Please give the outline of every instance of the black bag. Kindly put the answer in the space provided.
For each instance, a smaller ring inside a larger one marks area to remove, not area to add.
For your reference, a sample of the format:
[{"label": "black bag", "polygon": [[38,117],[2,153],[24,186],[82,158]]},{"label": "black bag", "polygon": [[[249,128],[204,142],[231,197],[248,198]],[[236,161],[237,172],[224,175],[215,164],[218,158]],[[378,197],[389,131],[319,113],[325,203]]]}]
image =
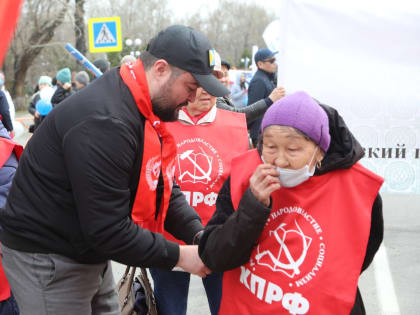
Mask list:
[{"label": "black bag", "polygon": [[118,283],[117,288],[119,297],[119,301],[122,315],[158,315],[152,287],[151,286],[148,278],[146,268],[140,268],[140,275],[135,276],[136,269],[134,266],[130,274],[130,268],[128,265],[123,276]]}]

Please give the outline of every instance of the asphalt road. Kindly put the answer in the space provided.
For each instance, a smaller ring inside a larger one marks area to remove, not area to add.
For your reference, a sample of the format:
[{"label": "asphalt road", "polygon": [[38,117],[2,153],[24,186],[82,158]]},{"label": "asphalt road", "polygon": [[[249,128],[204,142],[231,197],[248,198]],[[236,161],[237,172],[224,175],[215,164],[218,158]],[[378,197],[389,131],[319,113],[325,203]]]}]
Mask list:
[{"label": "asphalt road", "polygon": [[[366,309],[368,315],[420,315],[420,195],[399,195],[383,194],[385,229],[385,236],[383,245],[369,269],[362,275],[359,282]],[[188,315],[210,314],[204,290],[200,278],[192,275],[188,306]],[[26,131],[31,122],[31,116],[27,114],[17,114],[15,129],[16,135],[15,140],[23,145],[27,142],[31,135]],[[114,262],[113,267],[116,282],[121,277],[124,267]]]}]

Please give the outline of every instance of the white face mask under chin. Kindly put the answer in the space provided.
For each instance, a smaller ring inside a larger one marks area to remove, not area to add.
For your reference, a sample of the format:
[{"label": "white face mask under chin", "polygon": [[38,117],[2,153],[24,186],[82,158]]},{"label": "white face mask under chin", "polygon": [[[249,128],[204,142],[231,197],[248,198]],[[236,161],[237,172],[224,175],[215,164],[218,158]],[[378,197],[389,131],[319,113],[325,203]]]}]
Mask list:
[{"label": "white face mask under chin", "polygon": [[[281,186],[289,188],[295,187],[299,185],[309,179],[314,174],[315,170],[315,165],[311,171],[309,169],[311,164],[318,149],[318,147],[316,147],[310,162],[303,167],[297,170],[287,169],[277,167],[277,171],[280,173],[279,178]],[[263,157],[260,158],[264,161]]]}]

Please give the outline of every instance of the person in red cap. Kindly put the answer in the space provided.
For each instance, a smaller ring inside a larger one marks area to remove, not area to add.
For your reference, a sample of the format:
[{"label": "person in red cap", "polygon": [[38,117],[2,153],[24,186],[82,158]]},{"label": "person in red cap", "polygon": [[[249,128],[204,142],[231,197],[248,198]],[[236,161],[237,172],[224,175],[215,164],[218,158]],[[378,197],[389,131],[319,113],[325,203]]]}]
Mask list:
[{"label": "person in red cap", "polygon": [[192,28],[176,25],[167,28],[155,36],[135,64],[124,64],[119,68],[113,68],[77,93],[68,97],[51,111],[28,143],[22,156],[5,208],[0,211],[0,223],[3,228],[0,237],[3,247],[3,266],[22,314],[121,314],[110,261],[138,267],[155,267],[170,270],[177,266],[188,272],[204,277],[211,272],[199,258],[197,245],[181,245],[164,239],[161,234],[164,229],[187,244],[192,244],[195,235],[203,229],[200,218],[188,204],[173,177],[176,153],[175,141],[163,123],[176,120],[181,107],[194,100],[197,88],[201,85],[210,95],[221,96],[228,94],[228,90],[213,76],[214,52],[207,38]]},{"label": "person in red cap", "polygon": [[214,272],[224,271],[221,306],[219,314],[327,314],[365,314],[358,284],[359,274],[369,266],[383,238],[382,200],[378,192],[384,180],[356,162],[363,156],[363,151],[336,111],[325,105],[321,106],[305,92],[295,92],[274,103],[265,113],[261,126],[262,136],[257,149],[249,151],[233,159],[230,177],[219,192],[215,213],[202,234],[199,250],[203,262]]}]

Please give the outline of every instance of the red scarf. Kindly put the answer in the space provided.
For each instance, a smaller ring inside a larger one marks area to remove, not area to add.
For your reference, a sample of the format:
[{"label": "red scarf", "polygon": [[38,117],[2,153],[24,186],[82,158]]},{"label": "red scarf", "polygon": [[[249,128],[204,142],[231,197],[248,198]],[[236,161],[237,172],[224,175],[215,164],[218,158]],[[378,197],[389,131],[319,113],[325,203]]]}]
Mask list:
[{"label": "red scarf", "polygon": [[[176,146],[173,138],[159,118],[153,112],[149,89],[142,62],[139,58],[135,64],[125,64],[121,66],[120,74],[124,82],[128,87],[134,99],[141,114],[146,118],[144,136],[144,145],[140,177],[137,191],[132,211],[132,218],[135,223],[154,232],[163,232],[163,229],[172,189],[174,169],[174,161],[176,154]],[[161,171],[164,184],[164,190],[159,209],[156,209],[156,191]],[[158,210],[158,214],[156,216],[156,210]]]},{"label": "red scarf", "polygon": [[208,113],[210,110],[195,116],[192,116],[188,111],[186,108],[187,107],[182,107],[183,112],[189,117],[194,124],[195,125],[197,125],[198,121],[208,114]]},{"label": "red scarf", "polygon": [[13,151],[14,151],[18,159],[19,159],[21,155],[23,152],[23,146],[20,145],[11,140],[4,138],[0,137],[0,169],[9,158]]}]

